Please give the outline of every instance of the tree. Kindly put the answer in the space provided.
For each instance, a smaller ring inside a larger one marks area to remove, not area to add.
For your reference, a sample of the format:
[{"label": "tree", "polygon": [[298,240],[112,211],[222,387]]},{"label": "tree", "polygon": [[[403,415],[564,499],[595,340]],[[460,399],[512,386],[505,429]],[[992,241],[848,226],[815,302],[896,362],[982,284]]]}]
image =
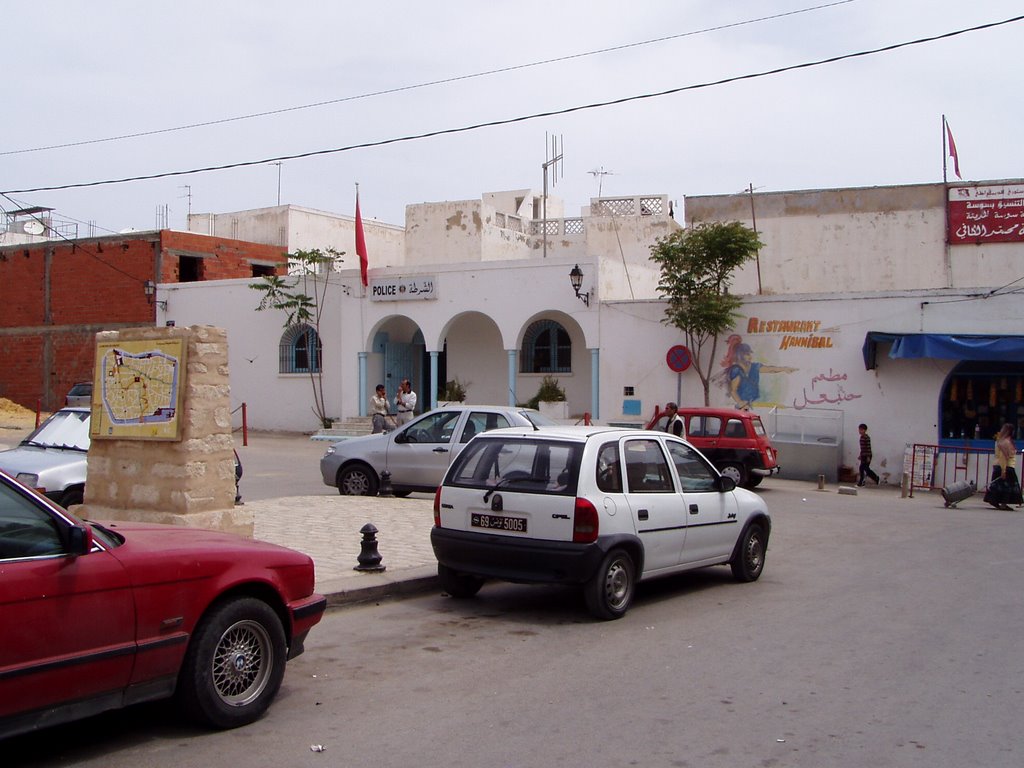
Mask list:
[{"label": "tree", "polygon": [[663,322],[678,327],[683,333],[704,391],[704,404],[709,405],[710,380],[719,335],[734,327],[743,299],[729,293],[733,272],[753,257],[762,245],[755,231],[738,222],[720,223],[699,223],[659,239],[651,248],[651,258],[660,265],[659,295],[668,301]]},{"label": "tree", "polygon": [[320,325],[330,275],[345,253],[330,247],[324,249],[299,250],[289,254],[290,274],[286,277],[276,275],[264,276],[259,282],[251,283],[250,287],[263,293],[257,311],[272,309],[283,310],[287,315],[283,326],[288,329],[303,325],[309,325],[315,333],[316,348],[309,349],[308,371],[312,388],[314,402],[312,409],[322,426],[330,428],[332,421],[327,415],[323,389],[322,363],[320,353],[320,346],[322,338]]}]

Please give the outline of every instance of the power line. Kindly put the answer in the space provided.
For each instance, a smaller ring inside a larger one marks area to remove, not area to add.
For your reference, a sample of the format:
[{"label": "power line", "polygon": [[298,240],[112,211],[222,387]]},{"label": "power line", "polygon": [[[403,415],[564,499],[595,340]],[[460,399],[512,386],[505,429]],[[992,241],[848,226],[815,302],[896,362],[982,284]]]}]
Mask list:
[{"label": "power line", "polygon": [[83,140],[23,149],[0,151],[0,156],[23,154],[104,143],[176,132],[260,118],[408,91],[504,73],[634,48],[782,18],[850,3],[857,0],[838,0],[830,3],[672,35],[527,63],[446,78],[312,103],[166,128],[143,131],[95,139]]},{"label": "power line", "polygon": [[444,129],[333,148],[227,164],[114,179],[2,191],[1,194],[19,194],[84,188],[158,179],[233,169],[308,158],[383,146],[507,125],[671,95],[780,74],[877,54],[954,37],[973,32],[997,27],[1024,20],[1024,14],[1001,21],[979,25],[933,36],[789,66],[654,92],[516,117],[484,122],[462,127]]}]

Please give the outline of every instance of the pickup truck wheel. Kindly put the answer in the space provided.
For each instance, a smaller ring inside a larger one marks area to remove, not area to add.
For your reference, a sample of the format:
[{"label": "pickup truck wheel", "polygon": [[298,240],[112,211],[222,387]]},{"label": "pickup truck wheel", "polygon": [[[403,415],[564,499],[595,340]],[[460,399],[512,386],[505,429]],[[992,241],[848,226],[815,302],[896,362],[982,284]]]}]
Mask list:
[{"label": "pickup truck wheel", "polygon": [[219,728],[232,728],[252,723],[264,713],[277,693],[284,675],[287,652],[285,633],[279,618],[272,608],[263,601],[253,598],[237,598],[219,604],[201,621],[194,634],[181,669],[177,694],[178,703],[187,715],[203,724]]},{"label": "pickup truck wheel", "polygon": [[481,588],[484,582],[482,578],[457,572],[442,564],[438,564],[438,577],[443,590],[448,593],[452,598],[465,599],[475,596]]},{"label": "pickup truck wheel", "polygon": [[763,571],[766,553],[766,538],[764,528],[758,523],[751,523],[743,533],[734,557],[730,564],[734,578],[741,582],[751,582],[757,580]]},{"label": "pickup truck wheel", "polygon": [[378,492],[378,478],[371,468],[363,464],[357,464],[346,467],[339,472],[337,485],[340,495],[357,495],[376,496]]},{"label": "pickup truck wheel", "polygon": [[624,549],[613,549],[605,558],[598,570],[584,588],[584,597],[588,609],[595,618],[606,620],[618,619],[625,615],[634,597],[636,581],[636,570],[632,557]]},{"label": "pickup truck wheel", "polygon": [[752,489],[760,485],[765,476],[751,473],[748,477],[746,482],[743,487],[750,489]]}]

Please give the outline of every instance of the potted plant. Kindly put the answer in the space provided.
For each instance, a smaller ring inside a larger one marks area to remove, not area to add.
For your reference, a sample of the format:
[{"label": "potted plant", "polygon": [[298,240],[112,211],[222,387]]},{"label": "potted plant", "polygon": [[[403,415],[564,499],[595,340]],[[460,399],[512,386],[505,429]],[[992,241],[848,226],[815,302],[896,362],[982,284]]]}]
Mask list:
[{"label": "potted plant", "polygon": [[564,389],[560,385],[557,378],[550,376],[545,376],[537,393],[528,403],[530,407],[538,409],[545,415],[555,419],[564,420],[568,419],[568,406]]}]

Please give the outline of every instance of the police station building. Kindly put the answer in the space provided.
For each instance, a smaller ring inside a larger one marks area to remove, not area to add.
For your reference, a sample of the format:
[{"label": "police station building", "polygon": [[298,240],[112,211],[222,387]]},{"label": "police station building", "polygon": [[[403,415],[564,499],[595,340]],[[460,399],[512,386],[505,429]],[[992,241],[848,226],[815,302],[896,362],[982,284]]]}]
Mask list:
[{"label": "police station building", "polygon": [[159,285],[158,324],[213,324],[228,329],[232,401],[246,404],[250,428],[315,432],[310,371],[322,376],[328,413],[340,420],[365,414],[374,385],[383,382],[392,401],[399,381],[409,378],[424,410],[444,399],[447,382],[459,382],[471,403],[523,403],[535,395],[545,377],[555,377],[566,394],[563,419],[640,425],[669,400],[701,406],[704,389],[679,352],[683,334],[663,322],[665,303],[657,295],[659,269],[649,258],[651,244],[684,225],[702,221],[754,221],[764,248],[736,276],[732,290],[745,298],[739,323],[717,344],[710,404],[734,406],[726,373],[741,353],[756,369],[756,381],[746,382],[753,406],[784,443],[825,445],[837,464],[855,465],[858,422],[868,423],[874,442],[876,470],[899,476],[906,444],[966,440],[990,447],[992,434],[1004,420],[1024,428],[1024,328],[1019,291],[1024,289],[1024,180],[949,185],[938,184],[689,197],[677,203],[664,194],[594,199],[578,216],[566,216],[559,201],[525,190],[486,194],[477,200],[410,205],[404,227],[363,220],[369,269],[363,285],[351,217],[291,206],[191,217],[190,230],[282,246],[289,251],[330,246],[346,252],[341,269],[326,274],[319,326],[283,327],[283,312],[256,310],[261,295],[244,280]]}]

